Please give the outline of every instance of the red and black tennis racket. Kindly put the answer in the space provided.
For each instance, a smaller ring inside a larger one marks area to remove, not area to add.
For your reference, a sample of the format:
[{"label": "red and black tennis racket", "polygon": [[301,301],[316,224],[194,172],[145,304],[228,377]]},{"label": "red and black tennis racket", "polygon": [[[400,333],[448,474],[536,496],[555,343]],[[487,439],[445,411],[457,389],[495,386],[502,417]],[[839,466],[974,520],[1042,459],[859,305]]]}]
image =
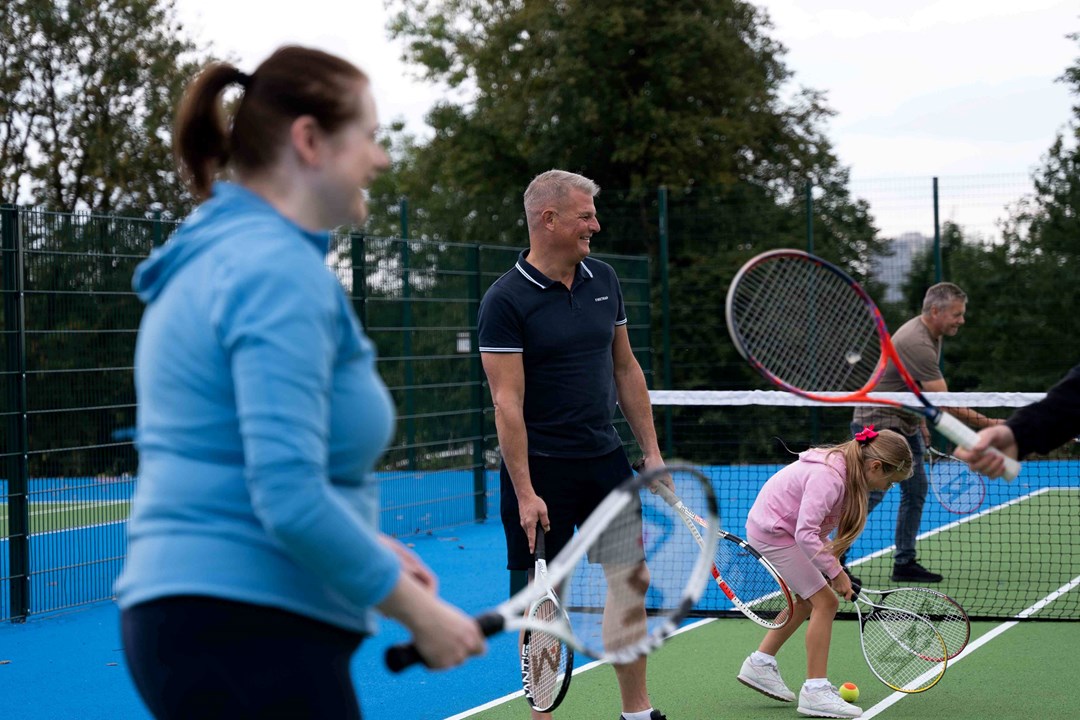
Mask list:
[{"label": "red and black tennis racket", "polygon": [[[931,404],[900,360],[880,311],[864,289],[843,270],[816,256],[792,248],[765,252],[749,260],[737,273],[727,294],[726,315],[729,332],[739,353],[767,379],[788,392],[822,403],[849,403],[853,401],[889,406],[923,417],[935,429],[962,447],[971,448],[977,440],[977,434],[956,418]],[[909,405],[893,400],[870,395],[891,360],[919,405]],[[1007,457],[1004,477],[1010,481],[1018,475],[1021,464]]]}]

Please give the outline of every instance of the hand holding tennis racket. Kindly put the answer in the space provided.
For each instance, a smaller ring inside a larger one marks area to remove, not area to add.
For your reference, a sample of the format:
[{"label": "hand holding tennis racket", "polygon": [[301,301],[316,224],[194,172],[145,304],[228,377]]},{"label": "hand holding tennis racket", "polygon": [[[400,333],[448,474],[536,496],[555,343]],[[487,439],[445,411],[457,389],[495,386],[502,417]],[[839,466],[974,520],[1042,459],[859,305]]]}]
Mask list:
[{"label": "hand holding tennis racket", "polygon": [[[623,665],[657,648],[671,635],[700,598],[706,583],[717,543],[718,515],[716,496],[707,478],[692,468],[668,465],[632,477],[606,496],[547,567],[548,585],[559,588],[564,612],[548,617],[527,612],[548,593],[544,583],[531,584],[497,607],[476,618],[486,637],[501,631],[528,630],[557,638],[576,651],[606,662]],[[672,479],[682,494],[704,510],[705,534],[701,547],[683,530],[675,510],[654,491]],[[385,657],[388,668],[396,673],[423,660],[413,644],[389,647]]]},{"label": "hand holding tennis racket", "polygon": [[[534,710],[544,713],[553,711],[563,700],[571,682],[574,658],[573,649],[557,636],[530,627],[524,633],[521,648],[521,663],[523,690],[527,699]],[[544,529],[538,526],[535,538],[535,562],[534,581],[545,593],[532,603],[527,616],[537,623],[550,622],[557,619],[569,627],[570,621],[562,607],[548,577]]]},{"label": "hand holding tennis racket", "polygon": [[[768,629],[782,628],[791,618],[794,608],[790,591],[768,560],[742,538],[722,530],[718,530],[718,541],[711,569],[711,575],[721,590],[737,609],[754,622]],[[686,506],[680,497],[663,487],[657,491],[679,514],[683,522],[697,543],[702,546],[705,541],[697,527],[704,531],[707,525],[706,520]],[[640,472],[644,466],[640,459],[633,467]]]},{"label": "hand holding tennis racket", "polygon": [[[953,416],[930,404],[899,358],[879,310],[864,289],[845,272],[825,260],[798,250],[784,249],[760,253],[742,266],[733,280],[726,299],[727,326],[738,352],[762,375],[785,391],[819,402],[834,403],[857,401],[894,407],[925,418],[931,426],[962,447],[970,449],[977,441],[977,434]],[[906,405],[894,400],[869,396],[883,374],[890,360],[920,405]],[[1014,480],[1021,468],[1017,460],[1005,457],[1005,479]]]}]

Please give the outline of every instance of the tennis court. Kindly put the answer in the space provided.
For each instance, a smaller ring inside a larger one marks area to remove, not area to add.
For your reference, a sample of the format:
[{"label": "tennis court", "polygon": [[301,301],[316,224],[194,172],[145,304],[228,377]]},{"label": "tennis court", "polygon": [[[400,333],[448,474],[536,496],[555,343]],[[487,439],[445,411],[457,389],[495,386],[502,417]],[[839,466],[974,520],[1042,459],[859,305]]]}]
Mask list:
[{"label": "tennis court", "polygon": [[[928,497],[919,545],[920,556],[947,578],[938,588],[958,599],[975,619],[970,649],[951,663],[939,685],[920,695],[896,695],[874,678],[861,654],[851,605],[843,603],[833,636],[829,678],[858,683],[867,717],[1076,717],[1076,705],[1068,689],[1080,670],[1070,651],[1080,639],[1080,544],[1074,532],[1080,513],[1080,461],[1069,447],[1061,455],[1029,460],[1016,483],[990,482],[978,510],[956,515]],[[0,698],[22,718],[147,718],[124,670],[115,607],[106,601],[81,612],[35,617],[28,624],[0,626]],[[29,495],[33,565],[31,596],[34,608],[71,608],[93,597],[108,598],[124,552],[123,530],[134,479],[35,479]],[[698,465],[718,492],[723,526],[740,534],[758,487],[790,457],[770,433],[779,430],[793,449],[821,438],[841,437],[851,411],[715,404],[656,406],[658,424],[670,409],[678,456],[713,456],[725,461]],[[737,613],[711,583],[685,630],[650,658],[650,688],[655,704],[672,718],[797,717],[795,709],[748,690],[733,679],[744,657],[757,646],[764,631]],[[399,626],[384,622],[381,633],[364,644],[352,666],[367,719],[524,718],[529,710],[522,696],[515,638],[508,633],[492,639],[488,655],[451,671],[434,673],[416,668],[394,676],[383,667],[384,648],[406,638]],[[440,576],[443,594],[471,613],[488,609],[507,597],[502,529],[497,519],[414,535],[403,524],[396,529]],[[890,588],[892,526],[900,494],[894,490],[873,514],[849,558],[868,588]],[[578,670],[558,717],[613,720],[619,700],[612,671],[578,658]],[[384,504],[396,502],[397,482],[429,481],[443,494],[472,502],[473,472],[403,478],[386,475]],[[806,667],[800,635],[779,654],[788,685],[800,684]],[[485,500],[491,518],[498,499],[495,473],[487,471]],[[0,542],[0,575],[7,577],[8,540]],[[1017,616],[1058,622],[1014,621]]]}]

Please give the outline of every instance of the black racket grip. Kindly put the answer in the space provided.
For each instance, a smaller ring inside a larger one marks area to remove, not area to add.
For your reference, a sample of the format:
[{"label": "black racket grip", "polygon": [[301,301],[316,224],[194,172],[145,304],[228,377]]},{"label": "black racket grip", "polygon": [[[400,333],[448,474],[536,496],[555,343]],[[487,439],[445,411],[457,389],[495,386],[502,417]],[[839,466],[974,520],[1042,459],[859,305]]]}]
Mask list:
[{"label": "black racket grip", "polygon": [[[414,643],[401,643],[387,648],[384,658],[387,668],[394,673],[399,673],[416,664],[423,664],[427,667],[427,663],[416,647]],[[505,625],[505,620],[501,614],[494,612],[490,612],[477,617],[477,622],[485,637],[489,637],[501,631]]]}]

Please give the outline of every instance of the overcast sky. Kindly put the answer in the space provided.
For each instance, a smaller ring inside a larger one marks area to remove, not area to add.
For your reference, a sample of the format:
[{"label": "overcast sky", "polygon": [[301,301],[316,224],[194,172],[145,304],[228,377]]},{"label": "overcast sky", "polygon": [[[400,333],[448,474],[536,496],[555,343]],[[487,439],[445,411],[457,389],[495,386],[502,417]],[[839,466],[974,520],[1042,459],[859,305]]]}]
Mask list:
[{"label": "overcast sky", "polygon": [[[837,112],[827,129],[839,157],[856,179],[1027,172],[1034,166],[1070,117],[1073,98],[1056,78],[1080,56],[1080,45],[1064,36],[1080,30],[1080,5],[1074,0],[908,0],[898,3],[868,3],[863,0],[764,0],[775,25],[773,36],[789,49],[786,61],[798,84],[827,92],[828,104]],[[233,54],[248,71],[281,43],[296,42],[314,45],[346,56],[370,73],[383,122],[401,117],[420,135],[424,132],[423,116],[440,91],[411,79],[410,71],[399,62],[400,50],[386,39],[383,0],[304,0],[285,10],[259,0],[175,0],[181,20],[199,41],[212,42],[219,53]]]}]

